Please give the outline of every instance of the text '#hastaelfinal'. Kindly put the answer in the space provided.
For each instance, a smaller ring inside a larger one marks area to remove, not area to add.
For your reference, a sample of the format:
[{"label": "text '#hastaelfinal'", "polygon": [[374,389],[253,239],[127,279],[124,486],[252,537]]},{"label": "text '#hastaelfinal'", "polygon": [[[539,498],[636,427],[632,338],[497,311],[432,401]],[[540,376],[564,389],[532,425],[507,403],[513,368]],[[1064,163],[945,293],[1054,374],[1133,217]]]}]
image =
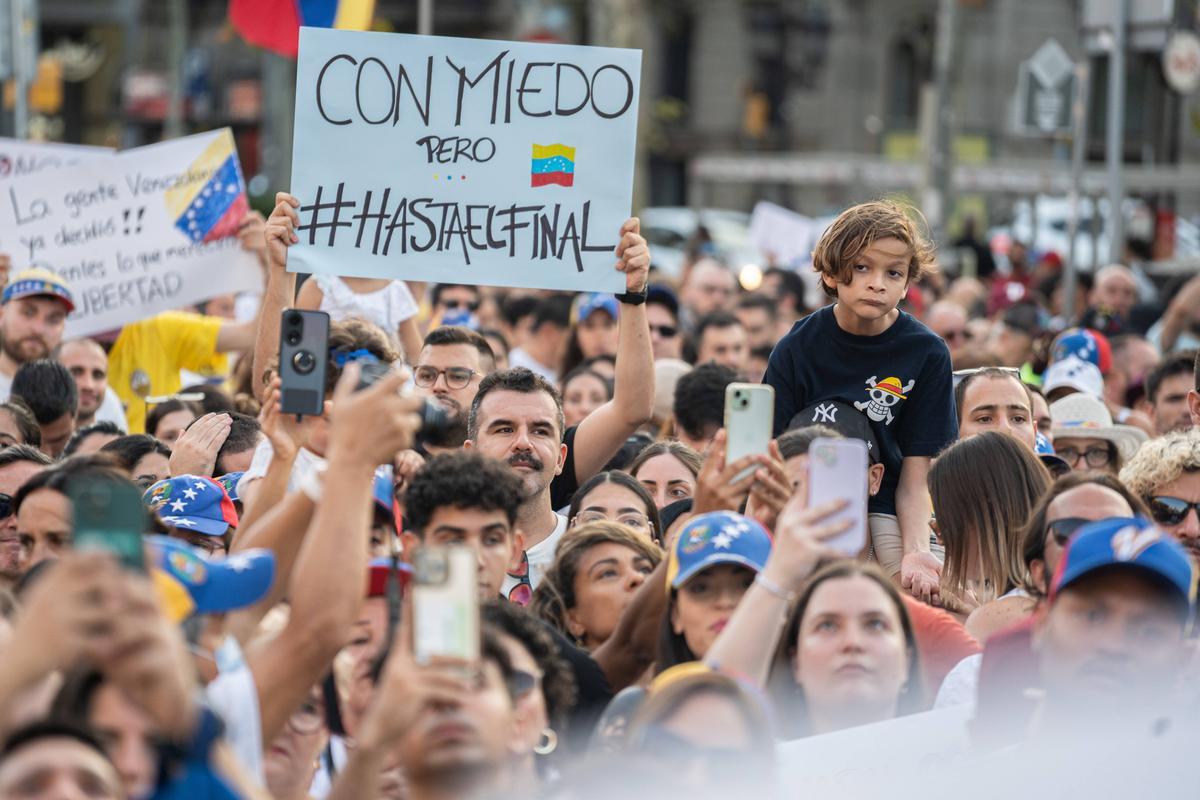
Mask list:
[{"label": "text '#hastaelfinal'", "polygon": [[407,198],[389,188],[348,193],[343,182],[332,192],[318,185],[313,202],[300,208],[301,225],[296,230],[307,233],[307,244],[332,247],[352,242],[352,246],[384,257],[398,253],[459,252],[468,266],[473,252],[506,251],[510,257],[540,261],[573,258],[577,270],[583,272],[582,253],[612,251],[617,243],[594,244],[595,232],[589,229],[591,221],[591,201],[572,206],[562,203],[502,206],[441,201],[431,197]]}]

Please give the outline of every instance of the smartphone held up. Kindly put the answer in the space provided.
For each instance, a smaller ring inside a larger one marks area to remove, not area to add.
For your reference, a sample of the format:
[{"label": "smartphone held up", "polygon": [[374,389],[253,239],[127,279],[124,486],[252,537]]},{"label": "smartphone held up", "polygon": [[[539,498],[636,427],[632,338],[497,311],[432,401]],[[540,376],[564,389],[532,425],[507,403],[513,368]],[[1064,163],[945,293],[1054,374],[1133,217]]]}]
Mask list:
[{"label": "smartphone held up", "polygon": [[810,444],[808,456],[808,504],[810,508],[836,500],[846,500],[846,507],[829,519],[830,524],[847,519],[850,523],[850,528],[826,544],[833,549],[847,556],[856,557],[867,544],[868,452],[865,442],[858,439],[839,439],[818,437]]}]

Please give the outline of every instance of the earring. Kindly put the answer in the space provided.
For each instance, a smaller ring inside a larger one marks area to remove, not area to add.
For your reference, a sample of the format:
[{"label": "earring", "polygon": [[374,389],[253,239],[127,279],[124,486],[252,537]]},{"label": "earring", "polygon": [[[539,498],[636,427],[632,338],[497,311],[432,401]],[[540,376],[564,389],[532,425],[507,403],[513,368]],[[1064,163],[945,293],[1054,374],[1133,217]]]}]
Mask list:
[{"label": "earring", "polygon": [[539,755],[544,756],[551,754],[556,750],[558,743],[558,737],[556,732],[551,728],[547,728],[542,731],[541,738],[538,743],[534,748],[534,752]]}]

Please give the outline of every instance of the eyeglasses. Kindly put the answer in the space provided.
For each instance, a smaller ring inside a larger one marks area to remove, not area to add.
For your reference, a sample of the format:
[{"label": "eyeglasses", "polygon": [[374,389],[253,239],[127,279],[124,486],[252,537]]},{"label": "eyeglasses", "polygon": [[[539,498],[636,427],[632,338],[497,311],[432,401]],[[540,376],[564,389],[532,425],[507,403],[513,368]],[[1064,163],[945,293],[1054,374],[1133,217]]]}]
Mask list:
[{"label": "eyeglasses", "polygon": [[450,299],[441,301],[441,303],[447,310],[456,310],[460,308],[466,308],[469,312],[474,312],[478,310],[480,303],[476,301],[465,301]]},{"label": "eyeglasses", "polygon": [[308,699],[292,713],[288,720],[288,726],[296,733],[300,735],[309,735],[319,730],[324,721],[322,705],[314,700]]},{"label": "eyeglasses", "polygon": [[678,333],[678,327],[667,325],[650,325],[649,329],[652,334],[657,334],[663,338],[674,338]]},{"label": "eyeglasses", "polygon": [[1090,447],[1083,452],[1077,448],[1068,446],[1055,449],[1056,454],[1072,466],[1076,465],[1081,455],[1085,460],[1087,466],[1095,468],[1107,466],[1112,460],[1113,455],[1111,446],[1101,447]]},{"label": "eyeglasses", "polygon": [[601,511],[595,510],[579,512],[575,518],[575,524],[580,525],[600,521],[613,521],[635,529],[644,530],[650,530],[650,521],[646,515],[636,512],[627,512],[613,518]]},{"label": "eyeglasses", "polygon": [[1190,502],[1179,498],[1167,496],[1153,496],[1146,499],[1152,516],[1156,522],[1168,525],[1178,525],[1186,519],[1189,510],[1195,509],[1200,518],[1200,502]]},{"label": "eyeglasses", "polygon": [[464,389],[478,373],[468,368],[454,367],[440,370],[431,366],[419,366],[414,373],[414,381],[417,386],[423,388],[430,388],[436,383],[440,375],[445,375],[447,386],[452,389]]},{"label": "eyeglasses", "polygon": [[6,518],[12,515],[14,511],[13,497],[8,494],[0,493],[0,519]]}]

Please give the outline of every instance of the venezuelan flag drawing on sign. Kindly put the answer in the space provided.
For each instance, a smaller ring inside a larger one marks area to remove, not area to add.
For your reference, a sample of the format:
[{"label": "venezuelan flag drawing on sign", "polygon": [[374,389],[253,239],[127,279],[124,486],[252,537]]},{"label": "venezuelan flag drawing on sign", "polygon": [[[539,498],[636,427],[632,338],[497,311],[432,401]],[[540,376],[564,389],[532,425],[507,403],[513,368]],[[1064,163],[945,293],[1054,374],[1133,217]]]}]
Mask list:
[{"label": "venezuelan flag drawing on sign", "polygon": [[187,175],[197,177],[165,192],[165,201],[174,225],[194,243],[208,242],[234,235],[248,210],[243,179],[231,136],[227,132],[212,141],[199,157],[188,166]]},{"label": "venezuelan flag drawing on sign", "polygon": [[229,0],[229,19],[245,40],[249,43],[292,58],[297,57],[300,26],[331,28],[347,30],[368,30],[373,19],[375,0]]},{"label": "venezuelan flag drawing on sign", "polygon": [[537,187],[553,184],[569,187],[573,185],[575,166],[575,148],[558,143],[549,145],[532,144],[531,187]]}]

